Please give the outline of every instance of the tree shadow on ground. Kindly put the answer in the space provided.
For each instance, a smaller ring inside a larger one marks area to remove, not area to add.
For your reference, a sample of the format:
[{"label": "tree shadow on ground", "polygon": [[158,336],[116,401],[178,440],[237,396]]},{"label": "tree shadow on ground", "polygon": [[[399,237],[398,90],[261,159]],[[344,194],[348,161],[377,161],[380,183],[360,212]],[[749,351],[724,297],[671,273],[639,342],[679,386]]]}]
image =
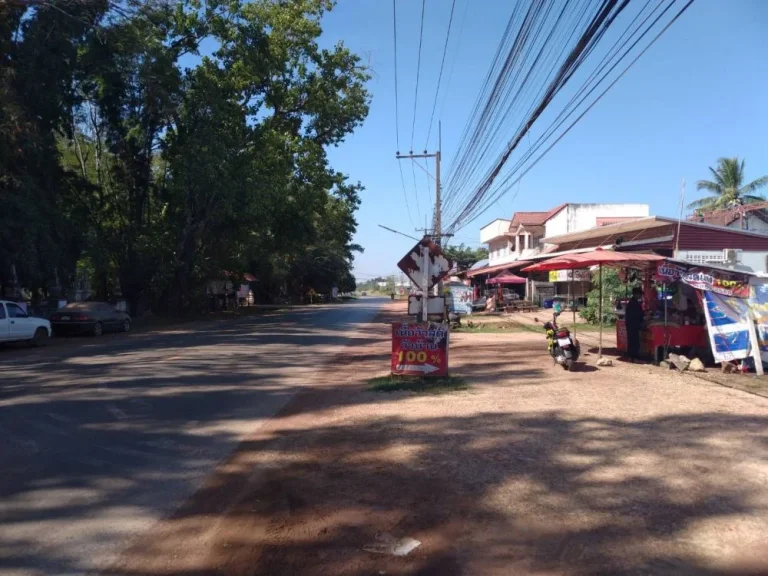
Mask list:
[{"label": "tree shadow on ground", "polygon": [[[483,413],[471,417],[411,418],[387,415],[369,421],[284,429],[265,438],[245,442],[225,467],[167,523],[164,532],[136,543],[112,574],[268,574],[337,575],[378,574],[691,574],[718,575],[766,573],[748,568],[747,561],[768,562],[765,536],[768,490],[759,477],[740,477],[736,471],[745,462],[768,461],[768,417],[744,417],[720,414],[675,415],[630,422],[615,419],[573,418],[556,411],[545,413]],[[362,551],[384,534],[417,538],[423,545],[406,558],[383,556]],[[206,542],[207,554],[190,565],[170,559],[196,538]],[[268,453],[270,464],[255,477],[253,473]],[[208,533],[210,517],[216,517],[217,531]]]}]

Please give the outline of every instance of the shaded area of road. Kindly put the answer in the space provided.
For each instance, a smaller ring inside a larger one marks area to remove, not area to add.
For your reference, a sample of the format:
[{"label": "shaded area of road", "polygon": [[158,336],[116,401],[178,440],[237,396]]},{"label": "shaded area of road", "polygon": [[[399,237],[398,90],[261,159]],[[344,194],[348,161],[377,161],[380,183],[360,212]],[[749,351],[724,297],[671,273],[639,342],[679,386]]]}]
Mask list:
[{"label": "shaded area of road", "polygon": [[[378,342],[356,348],[347,371],[318,375],[324,389],[304,392],[246,442],[184,506],[129,548],[107,574],[123,576],[281,575],[324,576],[392,575],[525,574],[570,575],[757,576],[768,571],[768,401],[671,373],[656,379],[652,368],[636,365],[599,370],[586,364],[569,373],[552,364],[539,333],[452,335],[451,369],[469,380],[471,390],[438,396],[370,392],[366,379],[385,370],[388,347],[386,327],[378,324]],[[365,549],[387,537],[418,539],[422,545],[404,558],[373,553]]]},{"label": "shaded area of road", "polygon": [[313,373],[346,346],[368,342],[367,330],[383,301],[367,299],[353,303],[300,309],[208,325],[204,332],[188,327],[163,332],[113,337],[51,348],[43,351],[7,349],[0,351],[0,454],[4,466],[0,484],[0,574],[78,574],[100,567],[132,536],[138,533],[199,487],[203,479],[244,437],[284,406],[297,391],[312,384]]}]

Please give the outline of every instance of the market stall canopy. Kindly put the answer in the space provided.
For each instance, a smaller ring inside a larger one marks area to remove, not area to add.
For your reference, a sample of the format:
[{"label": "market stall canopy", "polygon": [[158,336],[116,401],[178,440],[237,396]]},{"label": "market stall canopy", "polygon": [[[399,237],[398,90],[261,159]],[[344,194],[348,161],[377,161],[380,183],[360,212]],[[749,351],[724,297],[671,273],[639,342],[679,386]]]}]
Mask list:
[{"label": "market stall canopy", "polygon": [[522,277],[516,275],[509,272],[503,272],[497,276],[488,280],[487,284],[497,285],[504,284],[522,284],[526,283],[526,279]]},{"label": "market stall canopy", "polygon": [[526,272],[541,272],[553,270],[578,269],[601,265],[626,266],[652,264],[664,260],[664,257],[654,254],[647,254],[620,252],[599,249],[588,252],[559,256],[521,269]]}]

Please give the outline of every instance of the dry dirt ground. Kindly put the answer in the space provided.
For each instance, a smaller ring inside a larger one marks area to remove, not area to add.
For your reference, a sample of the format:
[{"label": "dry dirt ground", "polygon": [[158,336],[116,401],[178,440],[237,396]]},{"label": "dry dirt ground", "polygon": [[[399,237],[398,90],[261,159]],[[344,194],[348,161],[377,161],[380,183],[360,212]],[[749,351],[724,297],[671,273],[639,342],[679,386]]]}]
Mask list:
[{"label": "dry dirt ground", "polygon": [[[768,574],[768,399],[651,367],[620,364],[598,370],[590,353],[576,372],[568,373],[548,361],[543,335],[533,333],[453,335],[450,364],[472,384],[471,390],[429,397],[408,392],[378,393],[367,389],[366,379],[387,372],[390,318],[382,317],[368,328],[377,341],[365,347],[349,349],[333,368],[316,373],[316,388],[299,396],[240,448],[190,501],[126,550],[109,574],[353,575],[666,574]],[[391,537],[415,537],[422,545],[405,557],[376,554],[363,549]]]}]

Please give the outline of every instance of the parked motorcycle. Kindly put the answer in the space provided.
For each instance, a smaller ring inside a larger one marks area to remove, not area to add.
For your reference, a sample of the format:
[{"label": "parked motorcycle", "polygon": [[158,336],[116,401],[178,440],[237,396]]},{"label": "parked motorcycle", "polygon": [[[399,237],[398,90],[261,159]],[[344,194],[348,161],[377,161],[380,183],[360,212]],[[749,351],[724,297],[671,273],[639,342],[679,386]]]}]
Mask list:
[{"label": "parked motorcycle", "polygon": [[[560,365],[566,370],[570,370],[580,355],[580,345],[578,341],[573,339],[567,327],[560,328],[557,324],[557,318],[560,314],[558,311],[554,312],[552,321],[544,323],[544,327],[548,343],[548,349],[555,362]],[[537,318],[533,319],[538,322]]]}]

